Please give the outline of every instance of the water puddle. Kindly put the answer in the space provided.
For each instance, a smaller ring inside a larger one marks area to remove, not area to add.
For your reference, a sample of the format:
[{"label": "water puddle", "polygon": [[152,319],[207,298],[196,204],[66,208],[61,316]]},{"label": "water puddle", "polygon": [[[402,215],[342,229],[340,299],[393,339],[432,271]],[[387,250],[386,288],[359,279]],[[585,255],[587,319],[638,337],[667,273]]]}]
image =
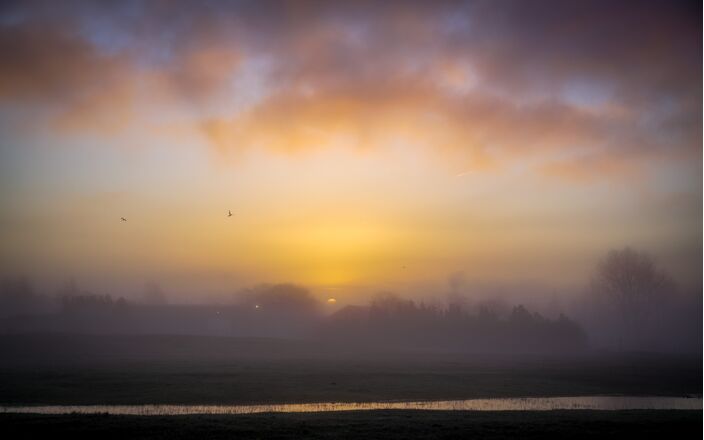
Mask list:
[{"label": "water puddle", "polygon": [[343,402],[333,402],[294,404],[230,405],[64,405],[42,406],[0,406],[0,413],[65,414],[103,414],[157,416],[166,415],[215,414],[247,414],[277,412],[283,413],[388,410],[512,411],[586,410],[702,410],[702,397],[653,397],[631,396],[578,396],[576,397],[512,398],[501,398],[431,401],[411,401],[361,402],[357,403]]}]

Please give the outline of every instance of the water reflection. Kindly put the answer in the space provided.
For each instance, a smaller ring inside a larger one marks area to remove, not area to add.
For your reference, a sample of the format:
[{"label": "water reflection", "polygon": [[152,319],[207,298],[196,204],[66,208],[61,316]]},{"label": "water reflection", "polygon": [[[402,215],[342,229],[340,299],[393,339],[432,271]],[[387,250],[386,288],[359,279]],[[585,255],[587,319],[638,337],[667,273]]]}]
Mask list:
[{"label": "water reflection", "polygon": [[59,414],[77,413],[81,414],[152,415],[226,414],[246,414],[276,412],[298,413],[302,412],[360,411],[373,410],[459,410],[482,411],[527,411],[566,410],[631,410],[640,409],[663,410],[673,409],[680,410],[702,410],[702,397],[587,396],[572,397],[518,398],[500,398],[434,401],[378,402],[332,402],[297,404],[231,405],[87,405],[23,406],[1,406],[0,412],[10,413]]}]

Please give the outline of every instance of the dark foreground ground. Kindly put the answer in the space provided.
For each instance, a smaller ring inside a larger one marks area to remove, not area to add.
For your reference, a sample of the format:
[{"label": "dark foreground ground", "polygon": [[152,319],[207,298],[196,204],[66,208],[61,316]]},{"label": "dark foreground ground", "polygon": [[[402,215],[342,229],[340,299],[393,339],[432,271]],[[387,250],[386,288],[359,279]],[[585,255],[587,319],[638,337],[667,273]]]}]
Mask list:
[{"label": "dark foreground ground", "polygon": [[[679,396],[702,393],[702,357],[587,352],[558,355],[540,355],[444,353],[429,351],[377,350],[367,347],[343,347],[311,341],[173,336],[0,335],[0,405],[75,404],[236,404],[356,401],[457,399],[491,397],[606,395],[652,395]],[[39,439],[43,438],[100,439],[260,438],[265,439],[330,438],[368,439],[437,438],[701,438],[702,411],[616,411],[484,412],[416,411],[380,411],[292,414],[162,416],[56,415],[0,414],[0,437],[4,439]]]},{"label": "dark foreground ground", "polygon": [[702,411],[626,411],[614,412],[592,411],[508,412],[385,411],[363,412],[314,413],[302,414],[268,414],[225,416],[186,416],[152,417],[96,415],[92,416],[78,415],[50,416],[0,414],[0,428],[5,439],[69,438],[73,440],[88,439],[186,439],[190,438],[211,439],[296,439],[300,438],[321,439],[406,439],[480,438],[484,439],[507,438],[568,438],[572,439],[593,438],[643,439],[647,438],[700,439],[702,431]]},{"label": "dark foreground ground", "polygon": [[492,355],[376,350],[325,345],[312,341],[176,336],[5,335],[0,337],[0,405],[67,404],[218,404],[295,403],[337,401],[420,400],[503,397],[602,395],[648,395],[681,396],[702,393],[702,356],[688,357],[645,354],[584,353],[565,355]]}]

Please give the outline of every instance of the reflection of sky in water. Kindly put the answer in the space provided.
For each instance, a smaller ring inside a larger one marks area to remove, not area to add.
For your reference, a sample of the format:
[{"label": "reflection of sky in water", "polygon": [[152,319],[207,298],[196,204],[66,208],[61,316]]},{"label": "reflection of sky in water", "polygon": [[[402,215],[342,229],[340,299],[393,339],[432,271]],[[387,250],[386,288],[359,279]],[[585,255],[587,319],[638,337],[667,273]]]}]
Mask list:
[{"label": "reflection of sky in water", "polygon": [[175,415],[198,414],[243,414],[277,412],[322,412],[345,411],[392,410],[523,411],[579,410],[702,410],[702,397],[594,396],[578,396],[574,397],[517,398],[472,399],[466,400],[398,402],[332,402],[297,404],[251,405],[97,405],[75,406],[16,406],[0,407],[0,413],[68,414],[72,413],[87,414],[106,413],[124,415]]}]

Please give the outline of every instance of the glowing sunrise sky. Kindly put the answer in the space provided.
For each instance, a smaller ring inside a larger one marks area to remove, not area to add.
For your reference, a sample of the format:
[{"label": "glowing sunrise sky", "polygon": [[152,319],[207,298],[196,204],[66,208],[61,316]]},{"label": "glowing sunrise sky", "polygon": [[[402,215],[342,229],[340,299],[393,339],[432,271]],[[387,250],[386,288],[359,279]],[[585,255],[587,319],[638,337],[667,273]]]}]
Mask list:
[{"label": "glowing sunrise sky", "polygon": [[653,254],[682,284],[701,284],[702,220],[701,6],[698,2],[606,1],[333,2],[329,1],[40,2],[3,2],[0,11],[0,270],[3,276],[21,274],[54,282],[71,275],[89,284],[138,285],[153,279],[172,289],[229,290],[262,282],[293,282],[320,289],[400,291],[445,283],[449,274],[460,271],[473,282],[538,282],[558,287],[583,285],[597,259],[610,249],[630,245]]}]

